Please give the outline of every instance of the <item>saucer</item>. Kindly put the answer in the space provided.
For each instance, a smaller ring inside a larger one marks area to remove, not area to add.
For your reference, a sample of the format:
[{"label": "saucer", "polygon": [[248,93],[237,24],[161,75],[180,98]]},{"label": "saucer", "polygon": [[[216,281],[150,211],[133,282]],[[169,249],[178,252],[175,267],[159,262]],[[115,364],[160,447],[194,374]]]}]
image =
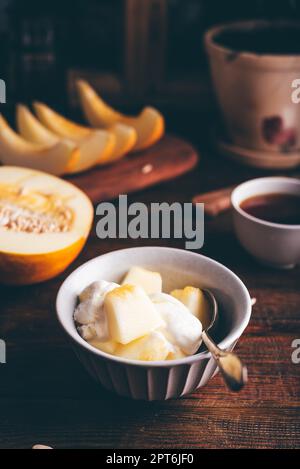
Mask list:
[{"label": "saucer", "polygon": [[295,168],[300,165],[300,152],[279,153],[270,151],[262,151],[239,147],[222,139],[218,136],[215,140],[215,145],[220,153],[239,163],[249,166],[259,168],[278,170]]}]

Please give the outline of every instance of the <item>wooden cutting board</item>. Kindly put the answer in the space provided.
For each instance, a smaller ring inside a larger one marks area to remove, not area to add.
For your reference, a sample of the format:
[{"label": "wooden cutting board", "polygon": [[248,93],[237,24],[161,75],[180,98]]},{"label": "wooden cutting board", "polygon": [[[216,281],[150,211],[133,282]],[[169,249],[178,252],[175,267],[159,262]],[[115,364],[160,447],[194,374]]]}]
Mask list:
[{"label": "wooden cutting board", "polygon": [[120,194],[127,194],[177,177],[193,169],[198,161],[198,156],[196,151],[192,145],[181,138],[170,135],[166,135],[164,138],[152,147],[141,152],[128,156],[112,165],[94,168],[91,170],[81,174],[67,177],[66,179],[84,191],[91,199],[93,203],[116,198]]}]

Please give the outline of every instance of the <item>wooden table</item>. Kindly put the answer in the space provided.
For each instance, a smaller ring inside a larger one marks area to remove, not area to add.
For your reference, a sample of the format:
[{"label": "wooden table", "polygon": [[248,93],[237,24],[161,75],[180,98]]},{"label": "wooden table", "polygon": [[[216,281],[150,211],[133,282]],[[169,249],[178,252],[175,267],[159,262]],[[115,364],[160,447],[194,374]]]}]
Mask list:
[{"label": "wooden table", "polygon": [[[130,240],[101,241],[96,238],[94,229],[85,249],[70,269],[58,278],[44,284],[23,288],[0,287],[1,306],[0,317],[0,337],[7,341],[7,364],[0,366],[0,448],[25,448],[41,442],[59,448],[294,448],[300,446],[300,365],[291,363],[292,340],[300,337],[300,269],[285,271],[270,270],[257,264],[243,251],[234,238],[228,215],[223,215],[213,221],[206,223],[205,245],[201,252],[216,259],[235,271],[247,285],[252,296],[257,298],[250,324],[236,349],[249,367],[249,384],[239,395],[231,394],[225,389],[220,376],[216,376],[208,385],[197,392],[180,400],[149,403],[129,401],[105,391],[90,379],[67,344],[56,319],[54,303],[57,291],[62,281],[75,267],[97,255],[113,250],[147,243]],[[188,201],[197,193],[235,183],[261,174],[217,158],[211,153],[207,153],[195,171],[179,179],[134,195],[129,199],[140,201]],[[182,247],[184,243],[171,241],[159,244]]]}]

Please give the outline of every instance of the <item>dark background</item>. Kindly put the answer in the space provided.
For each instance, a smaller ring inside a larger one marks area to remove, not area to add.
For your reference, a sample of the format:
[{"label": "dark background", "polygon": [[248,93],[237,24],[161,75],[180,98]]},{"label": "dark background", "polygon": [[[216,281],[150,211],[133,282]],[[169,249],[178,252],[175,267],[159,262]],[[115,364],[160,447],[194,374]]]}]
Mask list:
[{"label": "dark background", "polygon": [[267,1],[213,0],[10,0],[0,0],[0,77],[6,80],[8,89],[8,105],[12,106],[17,101],[28,101],[38,98],[58,106],[69,106],[76,110],[77,100],[74,90],[74,81],[79,75],[87,78],[101,93],[115,104],[129,110],[150,102],[168,111],[204,109],[210,102],[207,75],[207,66],[203,45],[203,32],[210,26],[217,23],[239,19],[262,18],[291,18],[296,19],[300,17],[300,2],[296,0]]}]

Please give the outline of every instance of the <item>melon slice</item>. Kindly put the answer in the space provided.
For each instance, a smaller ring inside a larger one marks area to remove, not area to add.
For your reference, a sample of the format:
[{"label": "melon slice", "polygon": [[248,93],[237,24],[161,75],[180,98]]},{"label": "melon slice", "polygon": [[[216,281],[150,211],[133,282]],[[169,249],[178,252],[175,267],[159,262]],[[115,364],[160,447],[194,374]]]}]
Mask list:
[{"label": "melon slice", "polygon": [[[73,138],[69,138],[78,151],[79,157],[77,162],[69,173],[75,173],[87,170],[96,165],[101,158],[106,158],[110,152],[112,147],[115,143],[114,138],[109,132],[100,130],[87,133],[87,135],[78,140],[77,135]],[[23,138],[33,143],[46,144],[57,143],[62,139],[58,135],[44,126],[29,110],[26,106],[18,105],[17,110],[17,123],[18,129]]]},{"label": "melon slice", "polygon": [[61,140],[58,135],[46,128],[32,113],[27,106],[18,103],[16,113],[16,120],[17,128],[21,136],[26,140],[33,143],[42,144],[47,144],[49,145],[54,144]]},{"label": "melon slice", "polygon": [[77,164],[78,154],[71,142],[63,140],[64,141],[54,142],[44,145],[28,142],[17,134],[8,124],[2,115],[0,115],[0,159],[2,164],[13,165],[42,170],[55,175],[61,175],[71,171],[73,167]]},{"label": "melon slice", "polygon": [[164,135],[165,126],[164,119],[161,113],[153,107],[145,107],[139,115],[134,117],[127,116],[115,110],[104,102],[91,86],[85,80],[78,80],[77,85],[83,111],[89,124],[97,128],[107,128],[117,123],[121,123],[133,127],[137,133],[137,141],[134,150],[141,150],[150,146],[160,139]]},{"label": "melon slice", "polygon": [[106,150],[102,152],[98,160],[97,164],[104,164],[112,162],[122,157],[132,150],[137,140],[137,134],[134,128],[124,125],[113,125],[109,128],[105,130],[96,129],[80,125],[66,118],[42,103],[36,102],[34,106],[37,115],[42,124],[48,128],[53,133],[63,138],[67,138],[81,143],[85,139],[89,138],[96,133],[102,132],[107,134],[110,144]]},{"label": "melon slice", "polygon": [[120,159],[127,154],[134,148],[137,141],[137,134],[136,130],[132,127],[127,125],[121,124],[117,123],[119,124],[115,124],[107,129],[114,134],[116,139],[115,146],[113,151],[111,155],[110,154],[106,161],[108,163],[113,162]]},{"label": "melon slice", "polygon": [[72,121],[66,118],[43,103],[39,102],[34,102],[33,106],[38,118],[42,123],[45,126],[55,134],[63,138],[69,138],[75,140],[79,142],[84,138],[90,135],[93,129],[83,126]]},{"label": "melon slice", "polygon": [[8,284],[31,284],[51,278],[62,272],[77,256],[83,247],[89,234],[93,217],[93,207],[87,196],[73,185],[60,179],[42,172],[18,167],[2,166],[0,170],[0,282]]}]

